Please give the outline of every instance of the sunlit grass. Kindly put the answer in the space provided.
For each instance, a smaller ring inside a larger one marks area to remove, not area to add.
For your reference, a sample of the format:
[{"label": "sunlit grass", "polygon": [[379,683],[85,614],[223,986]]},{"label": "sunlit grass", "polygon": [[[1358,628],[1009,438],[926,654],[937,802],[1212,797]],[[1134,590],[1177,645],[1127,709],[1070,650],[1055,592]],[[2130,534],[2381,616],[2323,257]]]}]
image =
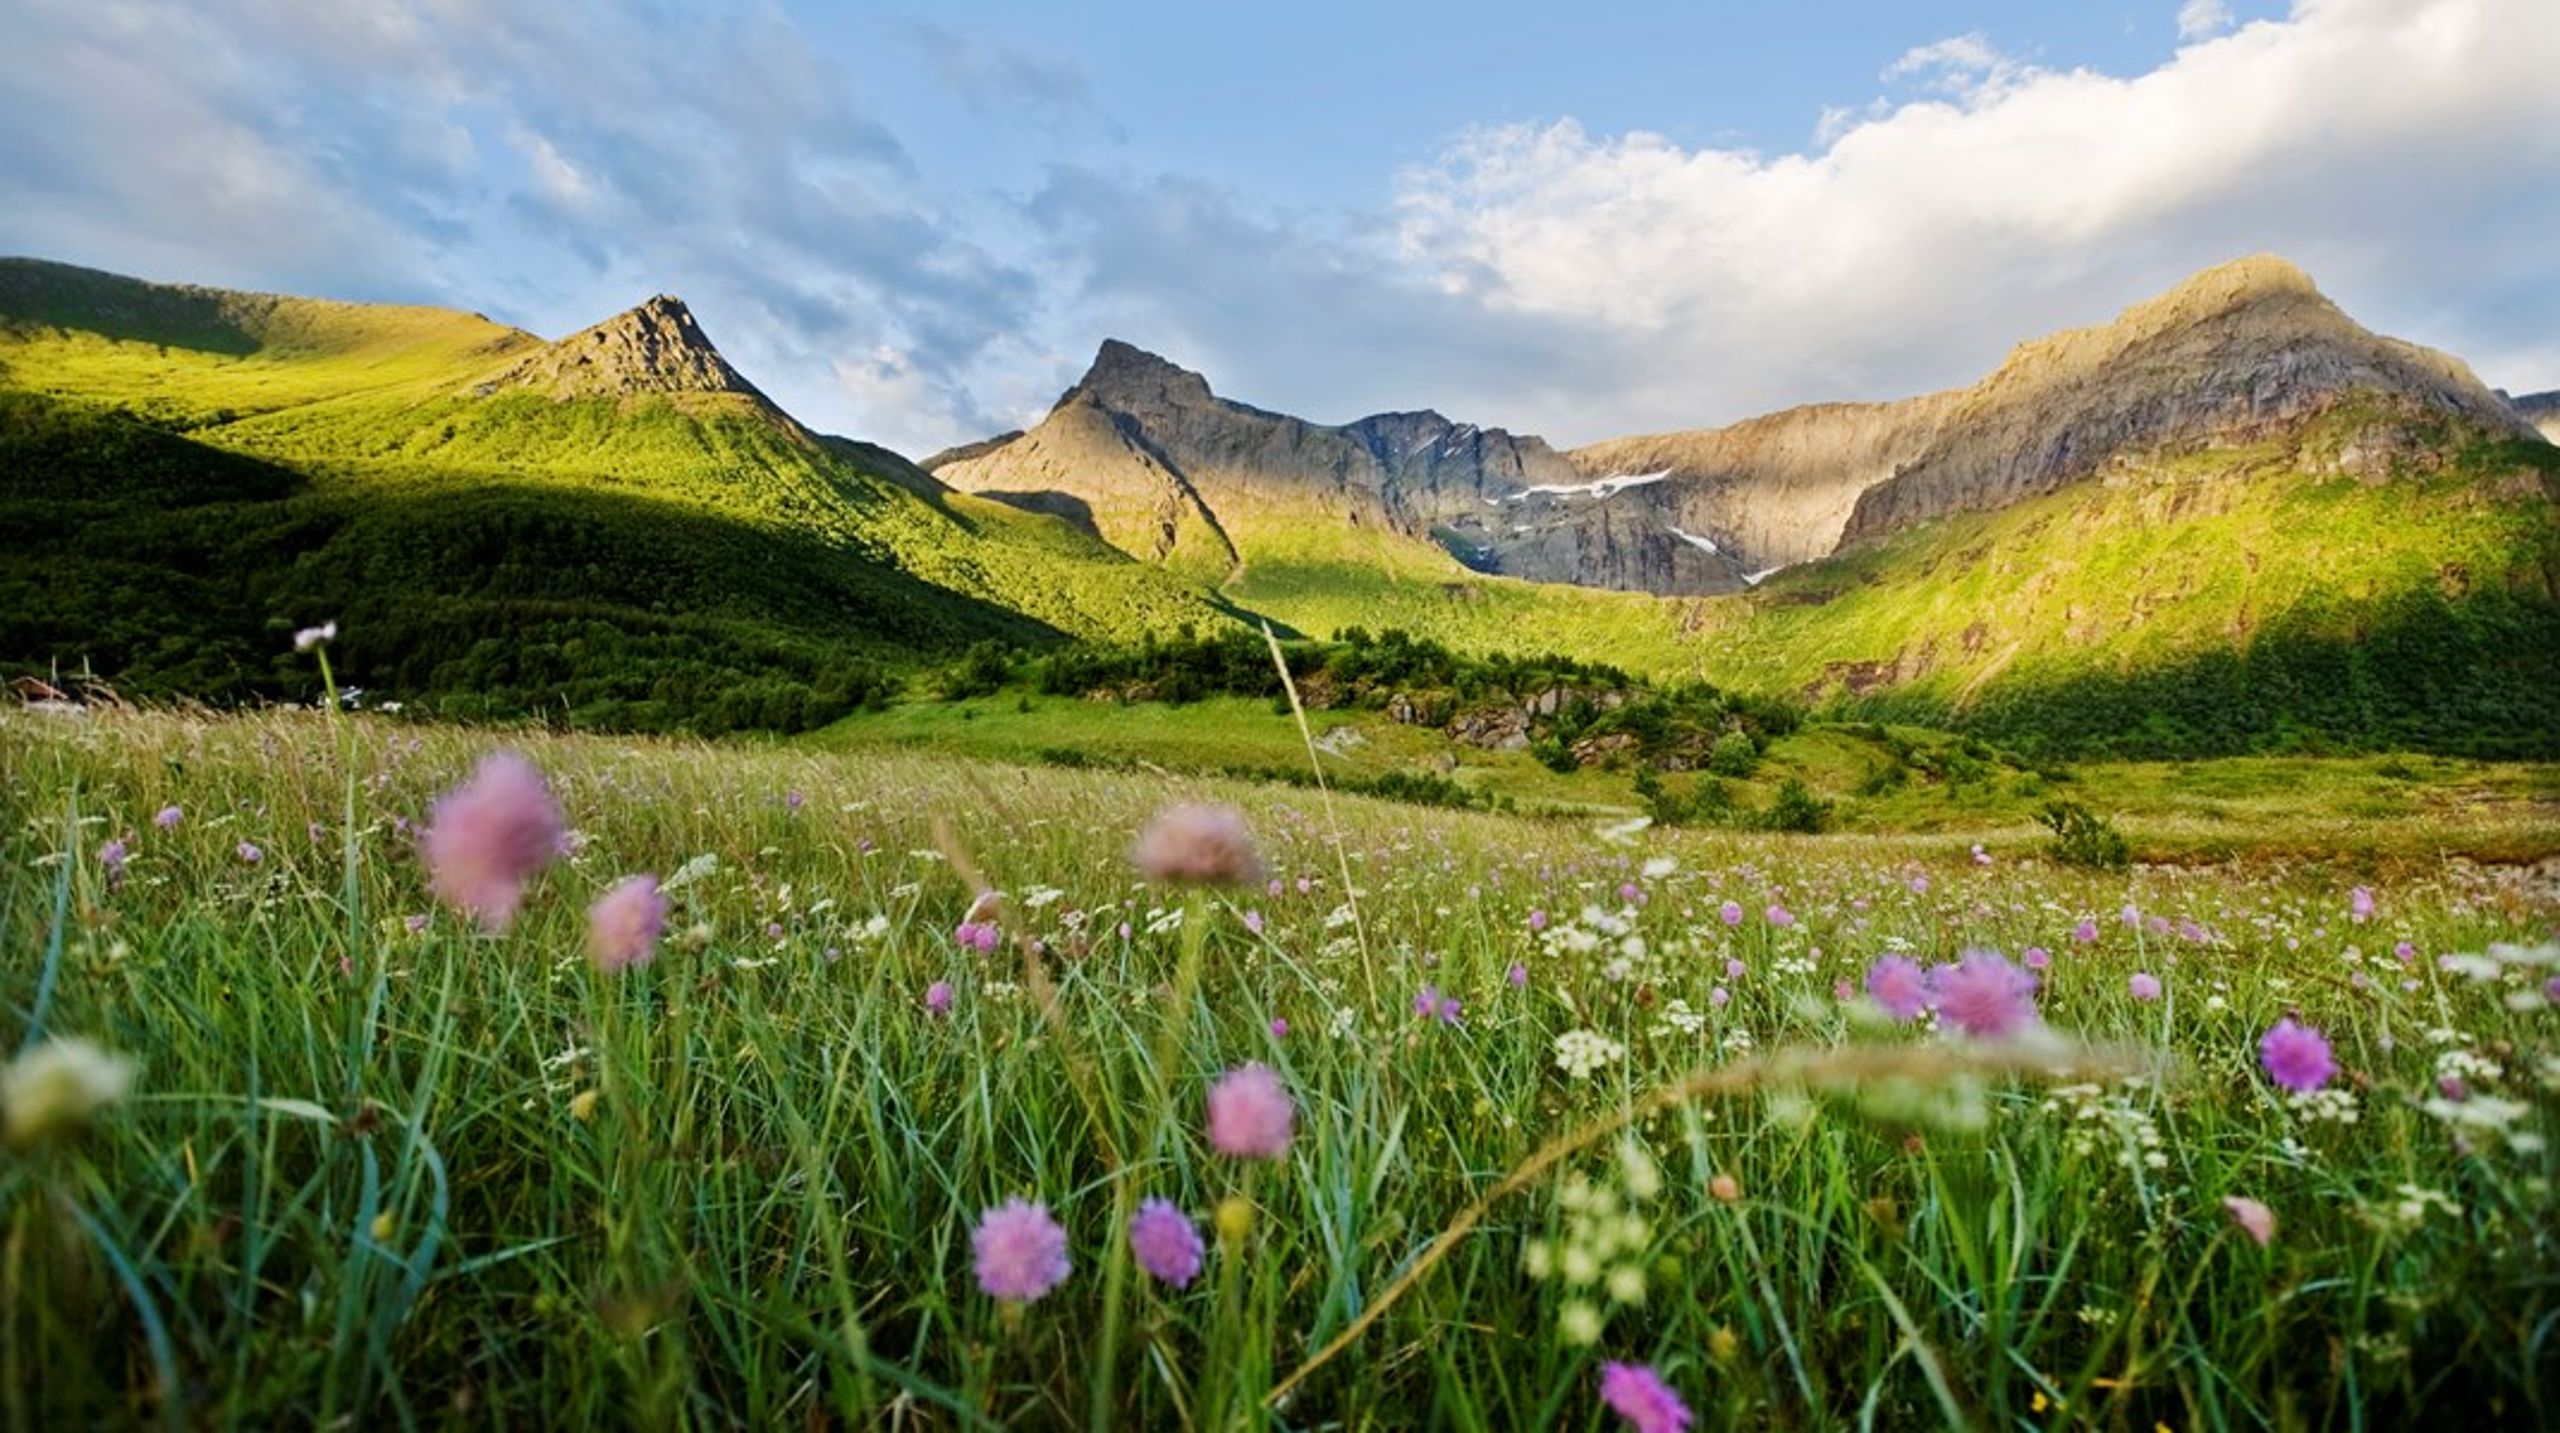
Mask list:
[{"label": "sunlit grass", "polygon": [[[1845,1049],[1906,1073],[1826,1089],[1752,1077],[1635,1121],[1664,1186],[1644,1207],[1643,1302],[1621,1305],[1523,1269],[1574,1173],[1616,1186],[1615,1139],[1601,1139],[1503,1200],[1269,1415],[1286,1424],[1591,1425],[1599,1356],[1652,1362],[1715,1427],[2092,1421],[2146,1428],[2402,1420],[2420,1410],[2544,1422],[2560,1290],[2547,1133],[2559,1048],[2540,970],[2485,982],[2437,968],[2438,955],[2551,937],[2551,891],[2503,871],[2445,867],[2379,884],[2372,921],[2351,921],[2344,878],[2317,868],[2090,877],[2007,859],[1987,868],[1879,838],[1598,840],[1587,827],[1340,801],[1342,851],[1306,794],[1108,772],[1025,772],[915,754],[827,754],[510,735],[550,776],[579,837],[502,939],[431,908],[406,832],[497,737],[358,724],[354,909],[347,908],[344,768],[319,718],[2,717],[9,1008],[30,1014],[59,891],[68,911],[47,1027],[133,1054],[140,1083],[88,1138],[0,1163],[14,1421],[878,1422],[1161,1425],[1257,1420],[1272,1389],[1357,1319],[1460,1213],[1541,1147],[1700,1069]],[[1974,945],[2053,951],[2042,1003],[2052,1025],[2166,1072],[2130,1085],[1931,1072],[1939,1039],[1871,1025],[1833,991],[1889,946],[1937,959]],[[1282,888],[1189,899],[1139,886],[1124,857],[1136,826],[1178,795],[1243,803]],[[1254,1201],[1252,1227],[1181,1294],[1122,1269],[1119,1356],[1097,1367],[1120,1183],[1201,1215],[1232,1193]],[[1057,1294],[1008,1314],[970,1281],[968,1227],[1008,1194],[1043,1199],[1069,1227],[1076,1272]],[[1287,1164],[1253,1171],[1208,1153],[1198,1123],[1208,1079],[1249,1059],[1280,1068],[1301,1109]],[[583,907],[620,874],[692,869],[656,964],[609,980],[584,961]],[[2355,1123],[2330,1123],[2277,1095],[2254,1066],[2256,1036],[2288,1010],[2329,1032]],[[971,897],[931,835],[936,817],[1011,900],[998,956],[962,955],[949,934]],[[2467,1134],[2423,1107],[2444,1071],[2524,1113]],[[1587,1027],[1628,1052],[1581,1081],[1556,1068],[1555,1037]],[[2263,1199],[2280,1223],[2262,1252],[2221,1211],[2226,1194]],[[1196,998],[1168,1009],[1186,931],[1201,942]],[[1412,1014],[1425,982],[1463,1002],[1457,1026]],[[1605,1314],[1592,1348],[1564,1337],[1578,1299]],[[113,891],[95,853],[112,836],[132,851]],[[2121,924],[2126,904],[2205,937]],[[2155,1005],[2126,993],[2138,968],[2167,986]],[[922,1006],[936,978],[959,990],[947,1017]]]}]

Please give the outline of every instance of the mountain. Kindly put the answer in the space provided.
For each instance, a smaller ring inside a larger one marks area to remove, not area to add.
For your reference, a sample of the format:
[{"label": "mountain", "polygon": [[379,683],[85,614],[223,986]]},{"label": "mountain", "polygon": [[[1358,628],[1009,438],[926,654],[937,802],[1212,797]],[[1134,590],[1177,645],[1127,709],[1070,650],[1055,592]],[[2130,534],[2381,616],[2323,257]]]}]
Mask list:
[{"label": "mountain", "polygon": [[2533,424],[2546,440],[2560,445],[2560,389],[2510,398],[2510,406],[2529,423]]},{"label": "mountain", "polygon": [[838,716],[898,669],[990,641],[1012,644],[1116,636],[1225,619],[1214,598],[1053,521],[954,493],[884,448],[811,433],[735,372],[681,302],[663,296],[556,343],[453,310],[335,303],[138,281],[38,260],[0,260],[0,662],[34,673],[95,667],[130,692],[215,698],[310,694],[313,670],[280,640],[294,625],[340,621],[339,676],[382,697],[478,717],[547,710],[598,726],[791,729]]}]

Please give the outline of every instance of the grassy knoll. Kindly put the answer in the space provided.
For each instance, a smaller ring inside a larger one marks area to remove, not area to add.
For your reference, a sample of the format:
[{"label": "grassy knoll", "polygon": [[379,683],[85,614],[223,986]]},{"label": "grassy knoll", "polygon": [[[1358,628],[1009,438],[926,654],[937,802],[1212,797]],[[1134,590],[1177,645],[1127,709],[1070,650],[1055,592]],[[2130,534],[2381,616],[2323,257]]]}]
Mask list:
[{"label": "grassy knoll", "polygon": [[[1600,1427],[1599,1361],[1649,1362],[1710,1427],[2546,1425],[2560,1418],[2560,1243],[2552,1183],[2560,1044],[2554,892],[2527,874],[2439,862],[2366,876],[2297,861],[2087,875],[1997,849],[1986,867],[1946,839],[1657,832],[1613,845],[1588,823],[1423,809],[1143,772],[1028,770],[909,750],[746,747],[271,717],[8,713],[0,726],[0,1035],[78,1035],[136,1061],[132,1091],[80,1129],[0,1153],[0,1403],[20,1426],[505,1423]],[[412,841],[436,797],[502,742],[545,771],[576,834],[505,936],[480,935],[431,896]],[[2034,999],[2057,1042],[2020,1047],[1884,1017],[1854,992],[1879,954],[1945,962],[1975,946],[2043,962]],[[1204,797],[1242,804],[1274,882],[1193,894],[1141,884],[1126,861],[1133,832],[1167,801]],[[970,1235],[982,1212],[1019,1195],[1062,1222],[1071,1271],[1036,1303],[1006,1305],[978,1291]],[[1208,1083],[1247,1060],[1273,1067],[1296,1110],[1280,1161],[1222,1157],[1200,1129]],[[675,909],[653,965],[608,976],[584,957],[586,904],[629,871],[668,877]],[[1120,1231],[1142,1195],[1203,1220],[1205,1272],[1178,1288],[1135,1269]],[[2261,1036],[2287,1015],[2322,1032],[2341,1070],[2314,1095],[2279,1090],[2257,1060]],[[973,894],[954,856],[1007,892],[992,954],[954,939]],[[2209,800],[2265,801],[2266,773],[2215,767]],[[2273,1215],[2264,1245],[2228,1211],[2234,1198]]]}]

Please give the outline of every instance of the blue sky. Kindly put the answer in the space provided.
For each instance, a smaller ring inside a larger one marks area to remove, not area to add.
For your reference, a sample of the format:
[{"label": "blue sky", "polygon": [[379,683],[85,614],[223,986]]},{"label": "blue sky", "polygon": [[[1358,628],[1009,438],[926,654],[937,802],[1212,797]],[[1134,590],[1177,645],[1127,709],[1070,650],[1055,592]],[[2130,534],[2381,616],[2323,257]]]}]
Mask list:
[{"label": "blue sky", "polygon": [[1886,397],[1971,381],[2024,336],[2104,317],[2202,266],[2261,249],[2288,254],[2372,326],[2459,352],[2495,384],[2560,387],[2560,8],[2542,0],[2083,0],[2078,3],[1428,4],[522,4],[499,0],[0,0],[0,247],[161,278],[465,307],[557,336],[664,289],[685,295],[733,361],[810,423],[921,451],[1034,419],[1109,334],[1204,370],[1223,393],[1329,420],[1422,405],[1567,441],[1729,420],[1796,401]]}]

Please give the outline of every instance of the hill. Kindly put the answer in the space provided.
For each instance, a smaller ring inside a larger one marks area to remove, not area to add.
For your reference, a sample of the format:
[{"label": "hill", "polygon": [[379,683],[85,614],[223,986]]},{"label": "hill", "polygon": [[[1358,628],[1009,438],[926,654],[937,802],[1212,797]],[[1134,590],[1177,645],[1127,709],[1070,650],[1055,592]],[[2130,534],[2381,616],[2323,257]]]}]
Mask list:
[{"label": "hill", "polygon": [[385,696],[468,715],[552,714],[604,727],[796,728],[835,717],[887,681],[887,669],[980,643],[1114,636],[1218,616],[1213,601],[1052,521],[953,493],[885,449],[809,433],[728,366],[681,303],[663,296],[554,345],[467,314],[156,285],[43,262],[0,261],[0,539],[0,654],[21,671],[99,670],[131,692],[223,699],[313,692],[308,663],[281,660],[279,632],[307,622],[342,621],[341,679]]}]

